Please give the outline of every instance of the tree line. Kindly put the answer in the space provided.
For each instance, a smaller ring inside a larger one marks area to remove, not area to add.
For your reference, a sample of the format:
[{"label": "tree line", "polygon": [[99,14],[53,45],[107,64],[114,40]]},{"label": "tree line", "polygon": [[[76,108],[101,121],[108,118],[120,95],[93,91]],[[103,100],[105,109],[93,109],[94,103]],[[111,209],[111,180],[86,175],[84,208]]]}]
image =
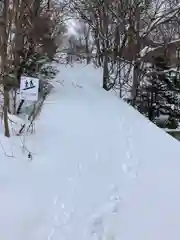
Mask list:
[{"label": "tree line", "polygon": [[180,3],[176,0],[71,0],[66,2],[70,11],[70,15],[82,25],[81,30],[84,28],[84,40],[87,56],[91,55],[92,49],[95,50],[95,65],[103,68],[103,78],[102,87],[107,91],[114,89],[119,92],[119,96],[127,101],[145,115],[152,121],[156,122],[158,117],[163,114],[168,116],[168,124],[179,121],[180,113],[179,107],[180,105],[179,95],[180,89],[179,77],[180,37],[179,18],[180,14]]},{"label": "tree line", "polygon": [[[65,31],[64,16],[63,14],[65,5],[59,1],[53,0],[1,0],[0,3],[0,86],[0,90],[3,97],[3,111],[5,131],[5,136],[9,137],[10,133],[8,123],[8,112],[16,113],[16,98],[20,83],[20,79],[22,75],[33,76],[37,74],[43,64],[52,60],[61,41],[61,37]],[[14,109],[10,111],[10,94],[13,94]]]}]

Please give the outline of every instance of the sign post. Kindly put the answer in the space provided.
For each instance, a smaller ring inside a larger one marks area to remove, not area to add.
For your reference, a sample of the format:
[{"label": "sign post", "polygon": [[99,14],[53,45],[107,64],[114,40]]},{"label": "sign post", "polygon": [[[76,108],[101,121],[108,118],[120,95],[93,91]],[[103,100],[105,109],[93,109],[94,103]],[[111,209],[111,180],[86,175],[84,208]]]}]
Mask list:
[{"label": "sign post", "polygon": [[20,91],[20,95],[21,99],[23,99],[27,101],[34,102],[32,101],[36,101],[38,100],[39,84],[39,79],[37,78],[27,77],[23,76],[22,78],[21,76]]},{"label": "sign post", "polygon": [[23,149],[22,147],[23,151],[24,152],[25,152],[26,146],[25,144],[26,140],[27,129],[28,121],[27,107],[27,103],[25,99],[25,112],[26,110],[25,115],[24,129],[23,140]]},{"label": "sign post", "polygon": [[26,111],[24,132],[23,139],[23,152],[26,148],[25,144],[26,140],[27,129],[28,119],[28,111],[27,113],[28,104],[26,103],[31,102],[33,102],[38,101],[39,85],[39,79],[37,78],[23,76],[22,78],[21,76],[20,89],[20,96],[21,100],[24,100],[25,106],[25,111]]}]

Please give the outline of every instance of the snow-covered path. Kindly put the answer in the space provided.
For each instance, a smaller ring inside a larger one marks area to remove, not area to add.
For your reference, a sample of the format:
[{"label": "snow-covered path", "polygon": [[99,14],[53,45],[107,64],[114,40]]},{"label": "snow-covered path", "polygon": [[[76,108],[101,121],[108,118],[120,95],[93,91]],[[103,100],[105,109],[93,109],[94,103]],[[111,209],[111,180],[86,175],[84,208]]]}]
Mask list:
[{"label": "snow-covered path", "polygon": [[11,240],[67,240],[110,239],[137,240],[168,239],[179,240],[180,234],[179,222],[180,218],[180,189],[179,185],[180,173],[180,147],[179,143],[155,127],[134,110],[112,95],[99,88],[97,72],[93,68],[78,66],[74,68],[66,68],[61,65],[61,71],[57,79],[56,87],[46,102],[43,110],[36,124],[36,134],[28,138],[27,146],[35,153],[32,162],[28,162],[26,158],[6,159],[2,160],[0,171],[0,239]]},{"label": "snow-covered path", "polygon": [[[53,235],[54,239],[58,238],[66,233],[66,239],[71,239],[76,234],[76,239],[81,239],[84,234],[90,234],[88,227],[91,223],[91,215],[103,211],[101,208],[113,208],[126,192],[126,188],[124,184],[127,177],[123,172],[126,161],[129,151],[129,146],[126,140],[122,142],[117,141],[120,134],[123,139],[126,139],[125,132],[125,125],[123,125],[123,118],[119,115],[113,117],[118,105],[114,108],[111,101],[111,97],[108,99],[106,94],[99,98],[98,93],[84,85],[79,85],[79,79],[67,79],[67,73],[63,88],[61,84],[56,89],[57,93],[52,95],[45,103],[47,106],[42,113],[40,121],[37,125],[36,141],[40,140],[35,151],[39,153],[35,165],[35,169],[41,169],[42,176],[44,173],[44,181],[48,181],[47,185],[51,188],[46,192],[52,192],[52,196],[57,196],[60,205],[57,206],[61,212],[61,203],[65,209],[66,214],[70,215],[70,233],[63,227],[57,227]],[[59,212],[60,221],[66,221],[66,216]],[[136,168],[129,172],[134,178],[136,173]],[[48,119],[48,121],[42,121],[41,119]],[[108,116],[106,113],[106,107],[108,110]],[[81,212],[76,210],[81,208]],[[109,209],[110,213],[113,209]]]}]

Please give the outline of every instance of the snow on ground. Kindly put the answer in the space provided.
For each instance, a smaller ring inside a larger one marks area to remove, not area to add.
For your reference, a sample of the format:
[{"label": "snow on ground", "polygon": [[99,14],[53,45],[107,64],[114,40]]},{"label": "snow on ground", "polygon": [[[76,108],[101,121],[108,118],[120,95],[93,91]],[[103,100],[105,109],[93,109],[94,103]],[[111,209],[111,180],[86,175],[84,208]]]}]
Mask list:
[{"label": "snow on ground", "polygon": [[[12,114],[8,114],[8,120],[11,134],[14,135],[16,135],[22,126],[25,122],[23,119],[17,116]],[[4,132],[3,119],[3,115],[0,114],[0,134],[1,136]]]},{"label": "snow on ground", "polygon": [[180,176],[180,148],[179,142],[172,138],[163,131],[156,127],[137,112],[116,97],[100,88],[101,73],[90,66],[65,67],[60,65],[61,71],[58,75],[55,82],[56,86],[45,103],[44,108],[36,123],[36,134],[27,137],[27,148],[33,152],[33,161],[27,161],[27,154],[21,154],[21,140],[17,137],[11,138],[11,151],[7,146],[7,139],[1,137],[0,142],[6,151],[13,152],[14,157],[5,157],[3,149],[0,160],[0,239],[11,240],[71,240],[110,239],[137,240],[168,239],[179,240],[180,236],[179,222],[180,218],[180,188],[179,184]]}]

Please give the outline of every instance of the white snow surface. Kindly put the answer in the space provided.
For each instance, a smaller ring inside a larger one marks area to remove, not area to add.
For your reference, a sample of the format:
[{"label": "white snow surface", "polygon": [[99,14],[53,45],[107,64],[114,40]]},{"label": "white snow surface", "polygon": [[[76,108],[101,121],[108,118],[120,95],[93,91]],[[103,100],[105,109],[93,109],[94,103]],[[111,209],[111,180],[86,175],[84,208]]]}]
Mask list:
[{"label": "white snow surface", "polygon": [[[180,143],[156,127],[128,105],[111,93],[105,92],[100,86],[101,72],[90,66],[82,66],[80,64],[73,67],[60,66],[60,73],[56,76],[55,87],[46,102],[39,118],[36,122],[36,133],[27,137],[27,148],[33,152],[33,161],[28,161],[27,156],[21,152],[21,142],[19,137],[12,137],[9,141],[1,136],[0,169],[0,239],[5,240],[88,240],[92,239],[125,240],[180,240],[180,234]],[[6,157],[4,153],[14,155],[14,157]]]}]

